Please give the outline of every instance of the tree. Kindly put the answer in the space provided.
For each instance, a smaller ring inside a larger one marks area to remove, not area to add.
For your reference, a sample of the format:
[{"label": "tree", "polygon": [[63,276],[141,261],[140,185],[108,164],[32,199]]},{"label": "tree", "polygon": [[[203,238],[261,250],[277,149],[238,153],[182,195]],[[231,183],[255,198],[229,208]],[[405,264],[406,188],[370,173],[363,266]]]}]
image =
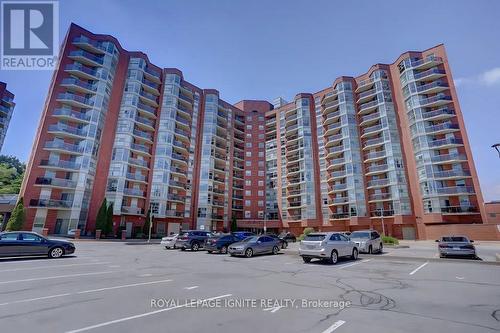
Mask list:
[{"label": "tree", "polygon": [[149,208],[146,215],[146,218],[145,222],[143,226],[143,230],[142,230],[144,235],[149,235],[150,222],[151,216],[151,212]]},{"label": "tree", "polygon": [[23,198],[20,198],[16,205],[8,222],[6,228],[7,231],[17,231],[22,230],[25,220],[25,213],[23,201]]},{"label": "tree", "polygon": [[21,186],[24,174],[25,169],[25,165],[19,161],[16,157],[12,156],[0,155],[0,194],[14,194],[19,193]]},{"label": "tree", "polygon": [[232,218],[231,228],[231,232],[236,232],[238,228],[237,225],[237,221],[236,216],[233,215]]},{"label": "tree", "polygon": [[107,206],[106,217],[106,222],[104,228],[104,233],[107,235],[113,232],[113,211],[114,203],[112,202],[111,201],[108,207]]},{"label": "tree", "polygon": [[104,198],[97,214],[96,221],[96,230],[99,230],[104,231],[105,227],[106,227],[107,213],[107,202],[106,198]]}]

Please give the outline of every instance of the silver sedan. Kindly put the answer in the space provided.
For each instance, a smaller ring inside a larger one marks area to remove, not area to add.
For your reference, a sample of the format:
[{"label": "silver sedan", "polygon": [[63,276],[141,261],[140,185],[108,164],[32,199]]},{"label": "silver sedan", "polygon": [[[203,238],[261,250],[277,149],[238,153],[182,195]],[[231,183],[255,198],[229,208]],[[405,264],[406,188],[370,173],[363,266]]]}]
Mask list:
[{"label": "silver sedan", "polygon": [[230,245],[228,251],[231,256],[244,256],[249,258],[256,254],[264,254],[268,253],[277,254],[280,248],[279,239],[264,235],[262,236],[256,236],[248,237],[239,242]]},{"label": "silver sedan", "polygon": [[469,240],[466,236],[444,236],[439,239],[435,241],[438,242],[438,249],[440,257],[444,258],[448,256],[466,256],[476,258],[476,250],[473,244],[473,240]]}]

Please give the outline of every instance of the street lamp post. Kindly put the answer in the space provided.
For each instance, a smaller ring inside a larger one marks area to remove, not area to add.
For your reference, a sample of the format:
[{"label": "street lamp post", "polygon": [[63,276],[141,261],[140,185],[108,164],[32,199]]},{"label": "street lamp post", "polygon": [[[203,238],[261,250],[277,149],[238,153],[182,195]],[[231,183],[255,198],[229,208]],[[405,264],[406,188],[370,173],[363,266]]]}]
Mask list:
[{"label": "street lamp post", "polygon": [[384,216],[384,207],[382,207],[381,214],[382,231],[383,235],[387,235],[385,233]]},{"label": "street lamp post", "polygon": [[498,143],[491,146],[493,148],[498,152],[500,158],[500,143]]}]

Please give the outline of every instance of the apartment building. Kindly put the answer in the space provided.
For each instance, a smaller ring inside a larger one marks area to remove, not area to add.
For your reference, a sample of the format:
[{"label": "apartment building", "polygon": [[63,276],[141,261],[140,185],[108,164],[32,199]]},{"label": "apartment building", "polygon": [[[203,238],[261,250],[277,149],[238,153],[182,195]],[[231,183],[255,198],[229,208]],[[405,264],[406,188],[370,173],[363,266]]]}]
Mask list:
[{"label": "apartment building", "polygon": [[485,221],[484,206],[472,156],[444,48],[442,44],[422,52],[405,52],[393,64],[375,64],[364,74],[356,77],[344,76],[337,78],[331,86],[315,93],[299,93],[290,103],[280,98],[273,101],[244,100],[233,105],[221,99],[218,90],[200,88],[185,80],[181,71],[152,64],[144,53],[125,51],[113,36],[94,34],[72,23],[65,38],[58,67],[53,79],[29,163],[21,194],[27,204],[27,229],[48,229],[49,233],[62,234],[76,227],[89,234],[95,230],[96,215],[104,199],[113,204],[114,230],[124,229],[130,237],[143,225],[147,216],[153,216],[154,233],[164,234],[182,229],[228,230],[235,219],[239,228],[254,230],[291,230],[299,234],[306,226],[321,230],[355,230],[371,228],[402,238],[431,238],[451,228],[471,234]]},{"label": "apartment building", "polygon": [[0,151],[1,151],[9,125],[15,105],[13,101],[14,97],[14,94],[7,90],[7,84],[0,81]]}]

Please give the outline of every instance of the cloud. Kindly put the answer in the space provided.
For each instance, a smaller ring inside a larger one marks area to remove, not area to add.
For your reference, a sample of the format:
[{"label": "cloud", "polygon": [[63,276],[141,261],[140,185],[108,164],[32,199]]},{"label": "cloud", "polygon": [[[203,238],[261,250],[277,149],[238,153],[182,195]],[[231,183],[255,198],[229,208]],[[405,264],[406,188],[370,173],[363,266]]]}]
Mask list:
[{"label": "cloud", "polygon": [[479,78],[481,82],[487,85],[492,85],[498,83],[500,83],[500,67],[496,67],[483,73]]},{"label": "cloud", "polygon": [[462,86],[466,84],[481,84],[491,86],[500,83],[500,67],[496,67],[482,73],[479,75],[471,77],[462,77],[454,79],[454,85],[457,87]]}]

